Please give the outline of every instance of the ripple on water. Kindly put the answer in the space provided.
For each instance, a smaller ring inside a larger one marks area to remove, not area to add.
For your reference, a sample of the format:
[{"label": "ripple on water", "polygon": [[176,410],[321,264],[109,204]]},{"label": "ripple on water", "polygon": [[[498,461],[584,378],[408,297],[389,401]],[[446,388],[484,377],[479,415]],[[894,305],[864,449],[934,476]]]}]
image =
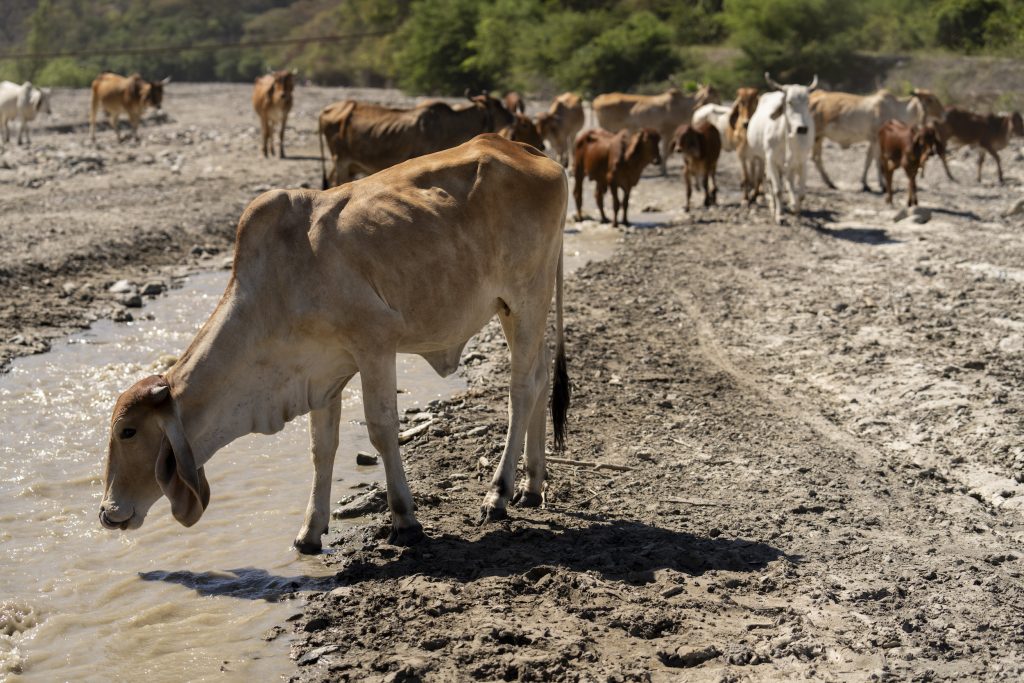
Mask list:
[{"label": "ripple on water", "polygon": [[26,637],[24,634],[34,628],[40,621],[40,617],[34,606],[23,601],[5,600],[0,602],[0,674],[9,673],[19,673],[23,666],[23,660],[19,646],[22,639]]}]

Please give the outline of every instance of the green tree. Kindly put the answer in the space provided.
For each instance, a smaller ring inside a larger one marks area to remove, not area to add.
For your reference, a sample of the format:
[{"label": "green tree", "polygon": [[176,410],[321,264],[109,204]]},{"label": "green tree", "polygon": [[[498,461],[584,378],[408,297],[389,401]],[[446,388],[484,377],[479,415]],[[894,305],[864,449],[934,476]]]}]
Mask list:
[{"label": "green tree", "polygon": [[398,49],[395,59],[399,85],[410,92],[452,95],[460,94],[466,89],[476,90],[494,87],[496,81],[491,74],[486,74],[473,64],[474,53],[471,47],[480,13],[477,0],[418,0],[412,4],[410,16],[397,34]]},{"label": "green tree", "polygon": [[769,71],[779,81],[807,81],[816,73],[826,78],[842,78],[856,47],[856,30],[862,19],[860,6],[853,2],[833,2],[829,0],[725,0],[723,19],[731,32],[731,41],[744,52],[739,67],[748,72],[750,78],[760,81],[764,71]]}]

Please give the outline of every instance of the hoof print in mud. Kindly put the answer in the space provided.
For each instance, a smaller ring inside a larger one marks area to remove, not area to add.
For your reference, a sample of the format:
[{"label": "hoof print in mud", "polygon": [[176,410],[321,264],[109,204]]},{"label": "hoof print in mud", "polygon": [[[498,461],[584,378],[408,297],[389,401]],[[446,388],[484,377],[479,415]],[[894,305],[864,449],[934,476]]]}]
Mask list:
[{"label": "hoof print in mud", "polygon": [[536,508],[541,506],[543,501],[542,496],[539,494],[527,491],[518,491],[513,500],[513,504],[521,508]]},{"label": "hoof print in mud", "polygon": [[388,537],[387,542],[390,545],[408,547],[416,544],[424,540],[426,536],[421,525],[418,523],[413,526],[402,528],[397,528],[393,527],[391,532]]}]

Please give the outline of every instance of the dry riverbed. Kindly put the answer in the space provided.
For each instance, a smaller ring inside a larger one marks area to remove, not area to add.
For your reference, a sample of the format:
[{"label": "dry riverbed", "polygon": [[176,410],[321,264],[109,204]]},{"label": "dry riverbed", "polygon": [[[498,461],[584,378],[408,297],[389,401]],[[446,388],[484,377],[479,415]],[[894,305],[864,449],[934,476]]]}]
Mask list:
[{"label": "dry riverbed", "polygon": [[[721,207],[684,214],[679,177],[645,177],[632,200],[634,222],[613,258],[584,267],[567,280],[567,333],[573,392],[568,459],[589,464],[552,463],[545,509],[513,510],[508,521],[477,527],[478,508],[501,446],[506,422],[507,359],[499,329],[491,325],[466,350],[467,393],[408,413],[405,427],[430,423],[404,447],[406,467],[428,541],[404,550],[382,540],[387,515],[369,511],[362,524],[328,536],[326,562],[337,572],[333,589],[309,595],[294,619],[264,637],[294,638],[295,680],[606,680],[953,679],[1018,680],[1024,675],[1024,563],[1022,410],[1024,406],[1024,238],[1021,217],[1004,215],[1021,197],[1021,159],[1016,144],[1003,154],[1008,184],[974,183],[972,160],[955,156],[953,185],[931,167],[919,193],[930,220],[896,222],[880,196],[856,191],[863,150],[826,149],[826,164],[843,189],[826,191],[812,171],[806,216],[775,227],[763,207],[751,213],[739,206],[735,163],[723,161]],[[287,144],[298,159],[264,161],[256,156],[256,127],[244,86],[171,84],[167,97],[168,118],[149,121],[142,145],[116,145],[106,129],[98,149],[85,143],[85,91],[60,91],[31,151],[9,149],[0,156],[0,349],[3,358],[44,349],[68,330],[98,315],[146,315],[129,299],[145,285],[171,286],[184,269],[220,266],[242,207],[265,187],[316,185],[314,114],[341,90],[300,88]],[[367,495],[338,481],[334,498]],[[108,291],[125,278],[135,291]]]}]

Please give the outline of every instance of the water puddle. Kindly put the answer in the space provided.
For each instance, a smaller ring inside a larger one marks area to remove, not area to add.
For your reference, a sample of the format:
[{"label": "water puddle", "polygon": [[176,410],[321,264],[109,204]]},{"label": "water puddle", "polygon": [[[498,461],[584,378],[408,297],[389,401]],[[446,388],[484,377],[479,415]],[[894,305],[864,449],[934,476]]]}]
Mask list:
[{"label": "water puddle", "polygon": [[[194,275],[185,286],[145,307],[146,320],[120,326],[105,320],[55,346],[53,352],[17,360],[0,384],[0,680],[147,680],[151,681],[274,680],[295,670],[288,656],[288,633],[267,642],[262,638],[298,608],[284,598],[299,590],[313,588],[330,577],[317,557],[302,557],[289,546],[302,521],[312,475],[308,452],[308,417],[299,418],[275,436],[249,435],[224,448],[205,466],[212,493],[210,506],[197,526],[185,530],[172,519],[166,499],[157,502],[142,529],[128,534],[105,532],[97,519],[110,410],[118,393],[143,376],[163,371],[157,359],[182,352],[223,293],[227,272]],[[334,501],[361,483],[383,480],[383,468],[354,465],[357,450],[372,451],[364,427],[358,380],[344,392],[341,440],[335,467]],[[460,377],[440,378],[417,356],[399,356],[399,410],[457,392],[466,385]],[[621,239],[618,231],[600,225],[576,229],[569,224],[565,241],[567,271],[611,255]]]}]

